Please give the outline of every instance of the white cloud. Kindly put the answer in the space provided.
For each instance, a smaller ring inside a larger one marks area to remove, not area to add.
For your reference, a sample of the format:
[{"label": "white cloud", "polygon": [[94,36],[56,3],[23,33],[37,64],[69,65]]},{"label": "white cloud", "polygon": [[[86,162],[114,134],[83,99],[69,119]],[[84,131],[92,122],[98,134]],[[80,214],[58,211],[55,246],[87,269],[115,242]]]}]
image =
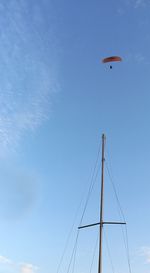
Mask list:
[{"label": "white cloud", "polygon": [[146,60],[146,56],[143,54],[139,52],[135,53],[137,52],[133,53],[131,53],[126,56],[126,62],[130,62],[140,64],[144,63],[142,64],[146,64],[149,62]]},{"label": "white cloud", "polygon": [[143,54],[139,53],[137,54],[135,54],[135,61],[139,63],[146,61],[145,60],[145,58]]},{"label": "white cloud", "polygon": [[20,272],[23,273],[35,273],[38,269],[38,267],[31,264],[24,263],[24,265],[23,263],[20,267]]},{"label": "white cloud", "polygon": [[150,1],[148,0],[135,0],[134,3],[134,7],[136,8],[145,7],[150,4]]},{"label": "white cloud", "polygon": [[4,256],[1,256],[0,254],[0,269],[2,264],[4,269],[4,266],[11,269],[16,269],[17,273],[19,270],[19,273],[36,273],[39,268],[36,266],[30,263],[20,263],[14,262],[8,258]]},{"label": "white cloud", "polygon": [[120,6],[117,10],[118,15],[122,16],[123,15],[125,14],[125,9],[121,7]]},{"label": "white cloud", "polygon": [[25,134],[34,130],[49,116],[49,111],[51,107],[52,95],[59,89],[58,78],[58,66],[57,64],[55,39],[53,29],[53,25],[45,11],[47,7],[45,7],[43,2],[36,3],[36,1],[23,0],[18,2],[17,0],[9,1],[2,0],[0,4],[0,60],[1,58],[0,66],[0,151],[17,146],[18,143]]},{"label": "white cloud", "polygon": [[118,7],[117,11],[118,15],[125,15],[128,11],[128,9],[132,9],[131,8],[135,10],[141,8],[148,8],[146,7],[150,6],[150,0],[125,0],[127,1],[122,0],[121,3],[120,7]]},{"label": "white cloud", "polygon": [[140,248],[139,251],[139,255],[144,257],[146,261],[146,263],[150,263],[150,247],[144,246]]},{"label": "white cloud", "polygon": [[7,264],[11,265],[12,263],[12,261],[6,257],[5,256],[1,256],[0,254],[0,263]]}]

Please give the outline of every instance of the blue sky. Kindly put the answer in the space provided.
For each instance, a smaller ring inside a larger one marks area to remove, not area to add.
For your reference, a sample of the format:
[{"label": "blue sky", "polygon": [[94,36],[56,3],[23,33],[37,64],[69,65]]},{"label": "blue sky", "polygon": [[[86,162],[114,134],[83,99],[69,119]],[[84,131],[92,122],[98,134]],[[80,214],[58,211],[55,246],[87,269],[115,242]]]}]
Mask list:
[{"label": "blue sky", "polygon": [[[58,265],[71,227],[78,207],[81,200],[85,201],[91,175],[101,140],[101,135],[104,131],[107,137],[106,148],[106,160],[112,167],[112,171],[118,194],[128,225],[128,232],[132,272],[141,273],[148,273],[150,267],[149,208],[150,176],[149,172],[150,152],[150,130],[149,126],[150,106],[149,78],[150,68],[150,0],[130,0],[102,1],[36,0],[2,0],[0,6],[0,147],[0,272],[14,273],[57,272]],[[97,234],[97,228],[80,232],[77,259],[75,271],[81,273],[90,272],[90,264]],[[129,272],[123,246],[120,228],[106,228],[106,230],[115,271],[122,273]],[[99,211],[100,171],[95,187],[87,208],[84,223],[98,222]],[[105,217],[111,219],[118,219],[117,208],[109,178],[106,172],[105,201]],[[73,231],[64,261],[59,272],[66,272],[74,241],[79,220],[83,207],[82,203]],[[112,70],[101,62],[102,58],[110,55],[118,55],[123,58],[123,62],[114,64]],[[112,271],[107,256],[106,242],[104,242],[104,271]],[[96,254],[93,265],[92,272],[97,272]]]}]

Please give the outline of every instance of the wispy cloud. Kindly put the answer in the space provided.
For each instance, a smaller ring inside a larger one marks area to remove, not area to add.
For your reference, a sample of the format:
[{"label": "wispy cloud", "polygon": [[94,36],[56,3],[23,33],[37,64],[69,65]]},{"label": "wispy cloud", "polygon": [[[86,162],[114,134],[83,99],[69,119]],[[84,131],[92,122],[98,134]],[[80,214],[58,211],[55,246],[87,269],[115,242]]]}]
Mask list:
[{"label": "wispy cloud", "polygon": [[122,16],[126,14],[129,10],[130,9],[131,11],[131,9],[135,11],[141,8],[141,9],[144,8],[150,7],[150,0],[125,0],[127,1],[122,0],[120,5],[117,9],[117,11],[118,15]]},{"label": "wispy cloud", "polygon": [[134,0],[134,6],[135,8],[146,7],[148,5],[150,5],[150,1],[148,0]]},{"label": "wispy cloud", "polygon": [[145,56],[143,54],[139,53],[138,53],[134,55],[135,62],[140,63],[144,62],[145,60]]},{"label": "wispy cloud", "polygon": [[5,256],[1,256],[0,254],[0,263],[11,265],[12,265],[12,261],[6,257]]},{"label": "wispy cloud", "polygon": [[52,94],[59,90],[58,78],[58,70],[56,54],[56,43],[53,31],[53,23],[46,16],[46,5],[27,0],[17,1],[18,0],[10,1],[2,0],[0,4],[0,60],[0,118],[0,150],[16,146],[23,135],[27,132],[34,130],[48,117],[51,106]]},{"label": "wispy cloud", "polygon": [[118,7],[117,10],[118,15],[120,15],[121,16],[125,14],[125,9],[122,7]]},{"label": "wispy cloud", "polygon": [[126,56],[126,61],[129,62],[135,63],[138,64],[143,64],[141,63],[146,64],[148,63],[148,62],[145,55],[144,54],[139,52],[134,52],[136,53],[131,53]]},{"label": "wispy cloud", "polygon": [[0,256],[0,268],[2,264],[3,265],[3,269],[5,264],[6,268],[8,268],[16,271],[20,273],[36,273],[39,269],[38,267],[30,263],[19,263],[15,262],[4,256]]},{"label": "wispy cloud", "polygon": [[150,247],[144,246],[140,248],[139,251],[139,255],[144,257],[145,258],[145,262],[148,263],[150,263]]},{"label": "wispy cloud", "polygon": [[23,263],[20,267],[20,272],[23,273],[35,273],[38,269],[38,267],[31,264]]}]

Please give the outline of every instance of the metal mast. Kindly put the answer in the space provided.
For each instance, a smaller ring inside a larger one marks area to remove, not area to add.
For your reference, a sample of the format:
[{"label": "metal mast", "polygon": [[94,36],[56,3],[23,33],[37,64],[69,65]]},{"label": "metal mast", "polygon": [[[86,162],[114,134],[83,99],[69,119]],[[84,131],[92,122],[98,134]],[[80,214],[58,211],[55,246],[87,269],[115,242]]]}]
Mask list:
[{"label": "metal mast", "polygon": [[104,195],[104,171],[105,151],[104,152],[105,146],[105,140],[106,138],[104,134],[102,136],[102,162],[101,179],[101,191],[100,208],[100,229],[99,233],[100,231],[99,246],[99,254],[98,269],[98,273],[102,273],[102,243],[103,227],[103,205],[104,201],[103,203]]},{"label": "metal mast", "polygon": [[104,171],[105,153],[105,142],[106,138],[104,134],[102,134],[102,154],[101,171],[101,186],[100,203],[100,222],[95,223],[82,226],[79,226],[78,229],[80,229],[94,226],[99,225],[99,252],[98,269],[98,273],[102,273],[102,244],[103,226],[106,225],[123,224],[123,225],[126,224],[125,222],[103,221],[103,214],[104,196]]}]

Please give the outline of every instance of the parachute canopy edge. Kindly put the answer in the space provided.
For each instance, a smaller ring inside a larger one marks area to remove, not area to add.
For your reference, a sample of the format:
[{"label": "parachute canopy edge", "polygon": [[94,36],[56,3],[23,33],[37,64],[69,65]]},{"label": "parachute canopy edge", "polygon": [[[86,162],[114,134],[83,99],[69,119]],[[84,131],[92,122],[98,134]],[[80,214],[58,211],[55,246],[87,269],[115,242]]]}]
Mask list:
[{"label": "parachute canopy edge", "polygon": [[119,56],[109,56],[111,57],[107,57],[102,59],[102,63],[113,62],[118,62],[122,61],[122,58]]}]

